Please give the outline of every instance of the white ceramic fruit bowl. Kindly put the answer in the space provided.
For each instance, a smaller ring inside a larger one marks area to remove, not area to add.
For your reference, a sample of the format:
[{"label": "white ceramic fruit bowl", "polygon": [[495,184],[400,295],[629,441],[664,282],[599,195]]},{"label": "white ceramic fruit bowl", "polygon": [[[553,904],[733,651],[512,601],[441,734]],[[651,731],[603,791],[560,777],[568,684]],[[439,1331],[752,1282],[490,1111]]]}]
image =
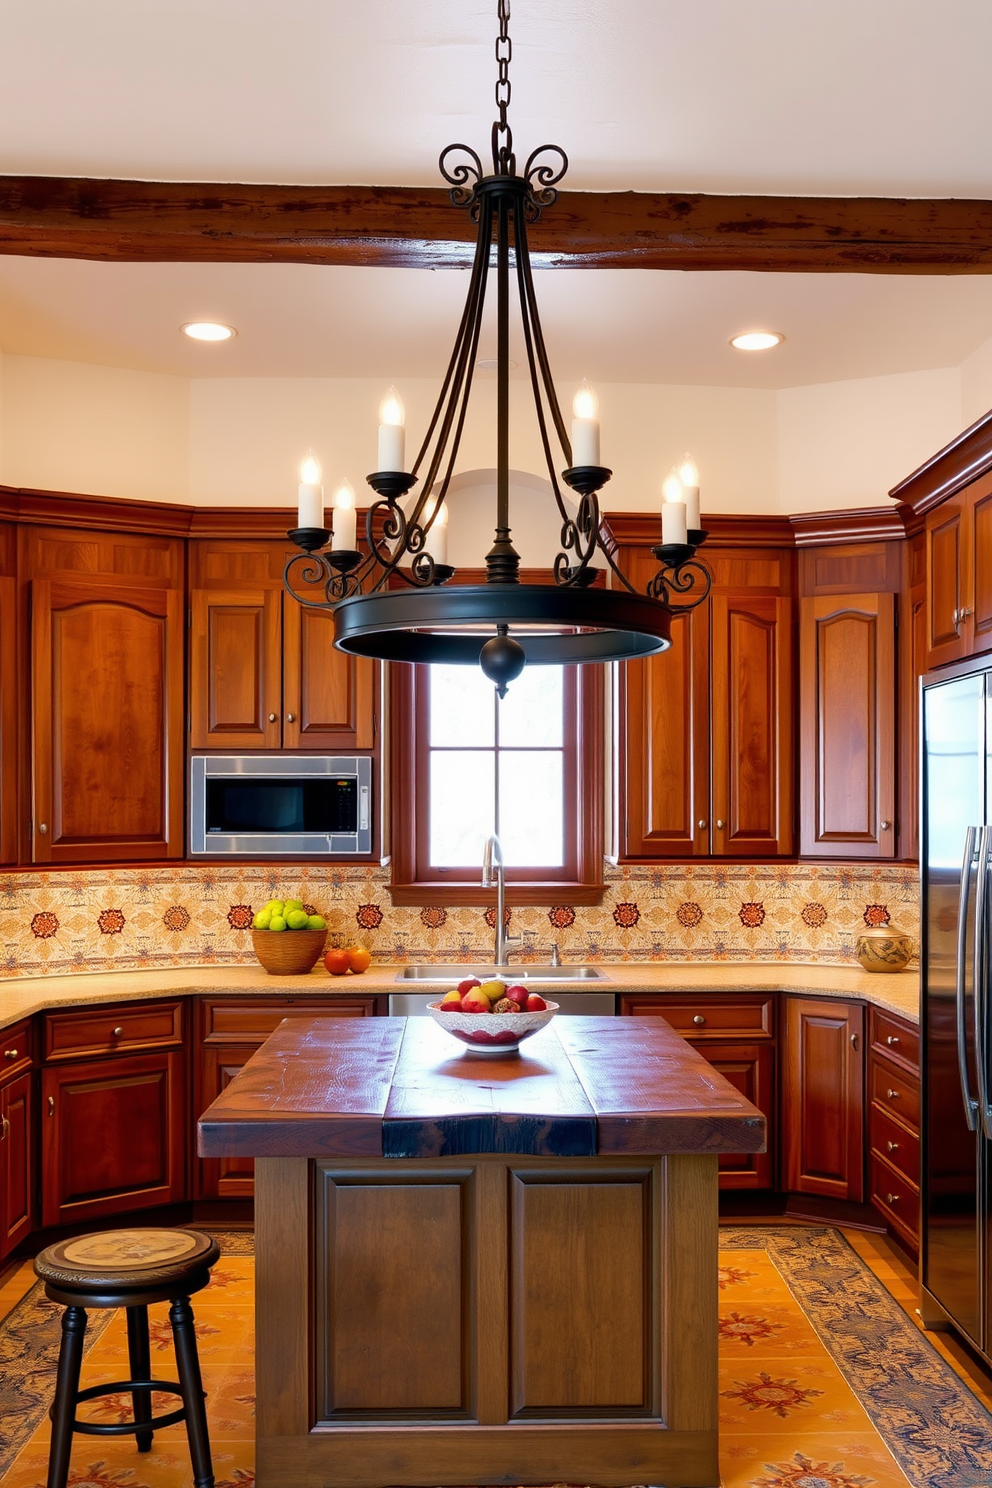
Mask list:
[{"label": "white ceramic fruit bowl", "polygon": [[541,1029],[553,1018],[560,1005],[549,1000],[545,1009],[533,1012],[476,1014],[443,1010],[439,1004],[427,1004],[427,1012],[438,1025],[467,1047],[465,1051],[476,1055],[497,1056],[515,1052],[523,1041]]}]

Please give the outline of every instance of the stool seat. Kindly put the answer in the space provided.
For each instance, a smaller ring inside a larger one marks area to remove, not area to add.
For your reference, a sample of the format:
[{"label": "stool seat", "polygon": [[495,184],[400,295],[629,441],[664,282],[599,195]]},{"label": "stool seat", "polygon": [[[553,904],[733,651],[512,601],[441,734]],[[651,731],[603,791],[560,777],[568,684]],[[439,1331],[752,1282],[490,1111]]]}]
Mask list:
[{"label": "stool seat", "polygon": [[35,1259],[35,1272],[40,1279],[62,1290],[90,1291],[96,1294],[85,1305],[100,1307],[99,1295],[103,1292],[117,1292],[131,1288],[145,1292],[163,1289],[181,1291],[185,1283],[193,1282],[219,1258],[219,1247],[212,1237],[199,1231],[180,1229],[136,1228],[95,1233],[60,1241],[46,1248]]},{"label": "stool seat", "polygon": [[[79,1236],[50,1245],[35,1258],[35,1270],[51,1300],[63,1304],[62,1335],[53,1405],[47,1488],[67,1488],[73,1433],[95,1436],[135,1435],[139,1453],[151,1450],[155,1430],[184,1421],[192,1459],[194,1488],[213,1488],[214,1480],[190,1295],[209,1285],[209,1271],[221,1253],[211,1236],[187,1229],[135,1228]],[[88,1308],[120,1308],[126,1312],[130,1378],[79,1389]],[[178,1384],[151,1378],[148,1305],[167,1300],[179,1375]],[[113,1423],[77,1419],[76,1406],[81,1402],[127,1391],[132,1395],[133,1420]],[[151,1397],[155,1391],[181,1396],[182,1408],[153,1418]]]}]

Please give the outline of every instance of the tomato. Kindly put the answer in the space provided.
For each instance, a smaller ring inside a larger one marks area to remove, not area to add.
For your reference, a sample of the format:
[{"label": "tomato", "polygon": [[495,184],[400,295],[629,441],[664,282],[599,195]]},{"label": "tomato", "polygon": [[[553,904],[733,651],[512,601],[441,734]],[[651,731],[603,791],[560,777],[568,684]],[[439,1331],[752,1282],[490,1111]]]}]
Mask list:
[{"label": "tomato", "polygon": [[350,970],[350,954],[348,950],[334,947],[328,950],[324,957],[324,964],[327,971],[332,975],[344,975]]},{"label": "tomato", "polygon": [[350,970],[356,974],[364,972],[371,963],[371,953],[364,945],[356,945],[348,948],[347,953],[349,960]]}]

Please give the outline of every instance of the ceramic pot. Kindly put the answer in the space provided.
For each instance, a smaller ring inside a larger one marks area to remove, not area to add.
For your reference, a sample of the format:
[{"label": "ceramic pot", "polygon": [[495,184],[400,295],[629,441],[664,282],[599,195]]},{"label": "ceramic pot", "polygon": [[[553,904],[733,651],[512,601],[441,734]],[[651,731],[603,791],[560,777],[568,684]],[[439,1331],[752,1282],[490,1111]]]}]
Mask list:
[{"label": "ceramic pot", "polygon": [[911,936],[890,925],[868,929],[858,935],[855,944],[855,953],[862,967],[868,972],[896,972],[905,969],[913,955],[914,942]]}]

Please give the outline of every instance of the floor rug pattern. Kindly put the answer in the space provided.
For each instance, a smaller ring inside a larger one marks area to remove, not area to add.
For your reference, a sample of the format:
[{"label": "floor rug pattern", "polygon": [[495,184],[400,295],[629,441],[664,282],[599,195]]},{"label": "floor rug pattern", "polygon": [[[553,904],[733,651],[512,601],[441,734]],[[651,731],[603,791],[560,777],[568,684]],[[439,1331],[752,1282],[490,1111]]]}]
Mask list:
[{"label": "floor rug pattern", "polygon": [[[783,1225],[721,1229],[720,1310],[721,1469],[724,1488],[986,1488],[992,1483],[992,1416],[945,1363],[843,1237],[834,1229]],[[223,1250],[209,1287],[194,1299],[218,1488],[253,1488],[253,1311],[252,1236],[235,1232],[217,1235]],[[58,1342],[60,1312],[36,1285],[0,1324],[0,1480],[5,1488],[43,1488],[47,1465],[48,1411]],[[138,1457],[132,1439],[75,1439],[69,1488],[191,1488],[192,1478],[182,1425],[157,1433],[152,1453]],[[126,1375],[124,1314],[91,1314],[93,1324],[83,1368],[83,1384]],[[169,1374],[174,1374],[166,1307],[150,1309],[153,1360]],[[94,1420],[127,1420],[129,1397],[107,1396],[85,1408]]]}]

